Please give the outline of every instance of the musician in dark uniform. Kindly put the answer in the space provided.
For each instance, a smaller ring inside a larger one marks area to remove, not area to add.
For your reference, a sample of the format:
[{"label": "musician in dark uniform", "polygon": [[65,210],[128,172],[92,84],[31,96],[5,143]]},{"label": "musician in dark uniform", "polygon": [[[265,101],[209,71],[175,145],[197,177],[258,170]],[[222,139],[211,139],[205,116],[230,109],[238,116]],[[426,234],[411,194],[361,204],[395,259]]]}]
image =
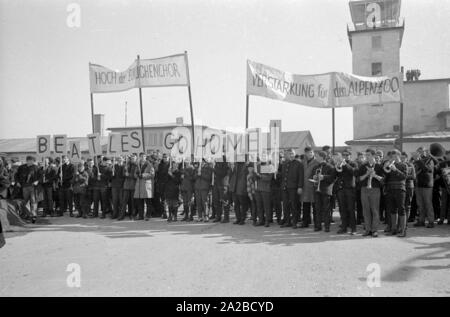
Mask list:
[{"label": "musician in dark uniform", "polygon": [[376,162],[375,155],[375,151],[372,149],[366,149],[366,160],[359,168],[357,175],[359,179],[361,187],[361,199],[364,217],[364,221],[365,231],[362,236],[369,236],[376,237],[378,236],[379,216],[379,207],[381,191],[381,182],[383,178],[383,169],[381,164]]},{"label": "musician in dark uniform", "polygon": [[407,167],[405,163],[401,162],[401,154],[397,149],[390,152],[391,159],[385,162],[383,167],[386,186],[386,200],[387,214],[389,214],[391,219],[390,224],[385,233],[389,235],[394,235],[398,234],[399,237],[404,237],[406,234],[406,216],[405,209],[406,187]]},{"label": "musician in dark uniform", "polygon": [[419,214],[419,220],[413,226],[418,227],[425,226],[425,218],[428,218],[428,223],[427,227],[430,228],[434,227],[434,213],[432,200],[433,196],[434,177],[433,175],[435,167],[435,162],[432,157],[424,152],[419,160],[416,161],[415,164],[417,179],[417,188],[415,189],[418,208]]},{"label": "musician in dark uniform", "polygon": [[327,155],[324,151],[319,151],[316,156],[316,159],[319,164],[313,169],[313,179],[316,185],[315,198],[314,196],[315,208],[314,223],[315,227],[314,231],[322,231],[322,222],[324,222],[325,228],[325,232],[330,232],[330,222],[331,222],[329,210],[333,187],[336,176],[336,170],[332,165],[326,162]]},{"label": "musician in dark uniform", "polygon": [[347,233],[347,229],[349,226],[353,235],[356,231],[355,202],[355,173],[357,169],[356,164],[348,159],[348,154],[344,159],[339,152],[334,155],[334,156],[337,179],[335,185],[341,220],[341,226],[337,233],[342,234]]},{"label": "musician in dark uniform", "polygon": [[[416,174],[414,166],[415,165],[408,160],[408,156],[406,152],[402,152],[401,158],[402,162],[406,164],[407,166],[407,176],[405,186],[406,184],[406,192],[405,205],[406,215],[407,219],[409,219],[411,212],[412,201],[414,193],[415,186]],[[408,221],[407,221],[406,226],[407,228],[407,225]]]},{"label": "musician in dark uniform", "polygon": [[304,169],[302,163],[295,158],[295,151],[291,149],[285,150],[285,160],[282,165],[282,175],[281,184],[284,219],[281,227],[287,227],[291,226],[295,229],[298,228],[297,224],[299,220],[300,208],[299,204],[303,186],[304,178]]}]

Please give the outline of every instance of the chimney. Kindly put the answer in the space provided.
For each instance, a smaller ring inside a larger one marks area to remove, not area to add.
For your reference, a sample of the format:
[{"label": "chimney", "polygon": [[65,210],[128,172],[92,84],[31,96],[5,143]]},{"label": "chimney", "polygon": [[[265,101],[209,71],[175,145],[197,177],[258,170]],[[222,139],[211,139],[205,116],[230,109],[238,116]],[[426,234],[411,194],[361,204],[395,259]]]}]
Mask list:
[{"label": "chimney", "polygon": [[104,134],[104,114],[94,114],[94,133],[99,133],[103,138]]}]

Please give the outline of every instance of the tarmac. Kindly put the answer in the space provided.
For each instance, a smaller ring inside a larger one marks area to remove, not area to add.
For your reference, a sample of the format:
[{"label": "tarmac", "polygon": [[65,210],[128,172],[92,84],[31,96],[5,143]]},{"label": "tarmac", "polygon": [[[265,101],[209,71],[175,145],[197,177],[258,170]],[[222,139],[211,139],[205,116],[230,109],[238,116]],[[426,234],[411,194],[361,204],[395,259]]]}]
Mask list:
[{"label": "tarmac", "polygon": [[0,296],[180,296],[184,297],[211,296],[225,297],[238,296],[450,296],[450,225],[445,224],[434,228],[409,228],[407,238],[386,236],[381,231],[378,238],[363,237],[360,225],[357,235],[337,235],[338,224],[333,224],[330,233],[314,232],[312,227],[305,229],[282,228],[274,223],[269,228],[253,226],[249,221],[244,225],[176,221],[171,223],[156,217],[148,221],[119,221],[107,219],[78,219],[65,216],[58,218],[43,218],[36,223],[6,234],[6,246],[0,250]]}]

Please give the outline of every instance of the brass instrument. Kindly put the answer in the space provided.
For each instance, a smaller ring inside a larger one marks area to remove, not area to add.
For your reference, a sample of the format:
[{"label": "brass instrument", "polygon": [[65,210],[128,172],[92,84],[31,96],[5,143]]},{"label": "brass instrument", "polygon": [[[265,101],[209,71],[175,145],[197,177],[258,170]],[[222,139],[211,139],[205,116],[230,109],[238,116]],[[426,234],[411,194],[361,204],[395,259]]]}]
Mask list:
[{"label": "brass instrument", "polygon": [[320,181],[320,176],[322,176],[322,168],[321,166],[316,169],[316,172],[313,178],[308,180],[312,182],[317,186],[316,192],[320,192],[320,185],[321,179]]},{"label": "brass instrument", "polygon": [[372,181],[374,169],[374,165],[370,163],[369,164],[368,171],[370,171],[369,177],[368,180],[367,188],[370,189],[372,188]]},{"label": "brass instrument", "polygon": [[347,164],[345,160],[342,160],[339,165],[338,163],[335,168],[337,172],[341,173],[343,170],[343,166],[345,166]]},{"label": "brass instrument", "polygon": [[[393,161],[390,161],[386,162],[383,168],[386,173],[390,173],[392,169],[392,168],[395,164],[395,161],[391,160]],[[390,165],[387,165],[388,164]]]}]

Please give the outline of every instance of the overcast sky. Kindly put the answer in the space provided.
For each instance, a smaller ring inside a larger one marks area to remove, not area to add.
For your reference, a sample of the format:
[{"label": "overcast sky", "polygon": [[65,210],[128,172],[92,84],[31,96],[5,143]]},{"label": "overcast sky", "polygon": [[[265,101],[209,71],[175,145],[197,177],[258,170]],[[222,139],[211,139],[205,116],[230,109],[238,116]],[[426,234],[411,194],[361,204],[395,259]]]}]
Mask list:
[{"label": "overcast sky", "polygon": [[[143,58],[154,58],[188,51],[195,120],[213,127],[221,128],[245,126],[246,58],[301,75],[337,71],[351,72],[351,52],[347,36],[346,25],[351,21],[348,0],[260,0],[230,1],[172,0],[158,1],[104,0],[90,1],[38,0],[0,0],[0,138],[34,137],[38,134],[55,134],[64,133],[70,136],[83,136],[91,131],[88,63],[92,62],[117,70],[125,70],[139,54]],[[407,68],[421,68],[421,79],[450,77],[450,0],[402,0],[401,16],[407,18],[401,54],[401,64]],[[331,110],[311,108],[252,96],[250,100],[250,126],[267,127],[270,119],[282,119],[283,130],[310,130],[317,145],[331,144]],[[143,89],[144,117],[145,124],[172,122],[179,116],[190,122],[187,88],[183,87]],[[125,101],[128,101],[128,125],[140,124],[138,90],[134,89],[127,92],[94,95],[95,112],[105,114],[106,127],[124,126]],[[336,114],[337,146],[352,138],[352,109],[337,109]],[[74,2],[81,6],[81,28],[67,27],[67,5]]]}]

